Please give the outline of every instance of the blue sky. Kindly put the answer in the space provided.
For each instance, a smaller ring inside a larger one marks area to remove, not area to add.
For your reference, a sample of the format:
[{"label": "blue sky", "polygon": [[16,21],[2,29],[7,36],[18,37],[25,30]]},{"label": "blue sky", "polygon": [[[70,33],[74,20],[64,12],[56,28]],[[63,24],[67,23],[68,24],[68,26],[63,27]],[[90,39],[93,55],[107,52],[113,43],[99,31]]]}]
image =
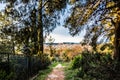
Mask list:
[{"label": "blue sky", "polygon": [[[72,42],[79,43],[81,40],[82,42],[84,31],[79,35],[77,35],[73,37],[69,34],[69,30],[68,29],[61,26],[56,27],[58,28],[54,28],[56,29],[49,35],[52,36],[53,39],[54,37],[55,41],[53,42],[57,43],[66,42]],[[48,42],[47,40],[46,42]],[[83,34],[82,35],[82,33],[83,33]],[[48,37],[49,39],[49,36]]]},{"label": "blue sky", "polygon": [[[62,25],[64,24],[64,20],[69,16],[70,16],[71,9],[69,9],[73,6],[67,5],[67,9],[65,10],[64,14],[61,14],[61,18],[60,23],[61,21],[61,26],[58,26],[54,29],[56,30],[52,30],[54,31],[49,35],[52,36],[53,39],[54,37],[55,41],[53,42],[57,43],[68,42],[72,42],[79,43],[81,40],[82,42],[83,36],[85,33],[83,30],[80,35],[77,35],[73,37],[69,34],[69,30],[68,29],[63,27]],[[49,39],[49,36],[48,37]],[[47,42],[47,41],[46,40],[46,42]]]},{"label": "blue sky", "polygon": [[[73,37],[69,34],[69,30],[68,29],[61,26],[57,26],[54,31],[49,35],[51,36],[56,40],[53,42],[57,43],[68,42],[77,42],[77,43],[81,41],[82,41],[83,37],[83,35],[82,34],[78,36],[78,35]],[[5,6],[5,4],[1,4],[0,2],[0,12]],[[47,39],[46,42],[48,42]],[[65,17],[67,16],[62,16]],[[68,14],[67,13],[67,15],[68,15]],[[83,32],[83,34],[84,34],[84,33]],[[49,36],[48,37],[49,39]]]}]

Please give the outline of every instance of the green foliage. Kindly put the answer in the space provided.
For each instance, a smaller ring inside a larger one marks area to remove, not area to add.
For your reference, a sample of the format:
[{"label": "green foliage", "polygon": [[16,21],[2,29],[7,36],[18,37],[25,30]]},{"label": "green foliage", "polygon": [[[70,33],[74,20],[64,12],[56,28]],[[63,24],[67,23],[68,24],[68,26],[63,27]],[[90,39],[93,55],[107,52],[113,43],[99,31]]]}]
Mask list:
[{"label": "green foliage", "polygon": [[66,68],[65,71],[65,80],[78,80],[80,79],[76,76],[76,72],[77,74],[78,70],[73,70]]},{"label": "green foliage", "polygon": [[0,62],[0,70],[4,70],[4,71],[8,72],[10,68],[9,66],[9,62]]},{"label": "green foliage", "polygon": [[90,53],[84,52],[86,53],[83,53],[73,59],[73,62],[72,60],[70,71],[74,72],[74,76],[73,74],[74,80],[114,80],[112,79],[117,80],[120,78],[120,71],[119,67],[120,67],[119,63],[117,61],[113,60],[110,54],[104,54],[94,53]]},{"label": "green foliage", "polygon": [[47,55],[48,54],[41,54],[38,56],[41,63],[41,69],[43,69],[47,68],[47,67],[51,62]]},{"label": "green foliage", "polygon": [[[21,45],[22,44],[28,44],[33,43],[35,44],[31,47],[34,49],[34,54],[40,53],[39,52],[39,51],[43,52],[43,47],[44,37],[43,33],[45,33],[45,37],[51,32],[53,31],[56,26],[60,24],[59,18],[60,20],[60,15],[58,14],[62,14],[59,12],[64,10],[63,9],[66,7],[67,3],[68,0],[19,0],[21,1],[13,0],[1,0],[5,2],[3,3],[8,5],[5,5],[5,9],[2,10],[0,16],[3,18],[0,18],[1,23],[0,26],[2,26],[1,33],[5,33],[3,34],[11,37],[11,42],[16,42],[16,43]],[[17,5],[19,4],[20,4],[18,8]],[[1,1],[0,3],[2,3]],[[3,13],[3,17],[2,15]],[[5,18],[4,16],[5,14]]]},{"label": "green foliage", "polygon": [[[52,13],[56,11],[60,11],[62,9],[66,7],[67,3],[68,0],[51,0],[50,2],[49,0],[46,6],[46,12]],[[48,6],[49,6],[49,7],[48,8]]]},{"label": "green foliage", "polygon": [[[114,58],[115,58],[120,60],[119,52],[119,42],[120,34],[119,36],[120,28],[120,18],[119,11],[120,7],[119,5],[120,1],[114,0],[96,0],[86,0],[82,5],[79,3],[76,2],[78,1],[76,0],[70,0],[70,1],[74,6],[70,8],[71,13],[70,16],[67,17],[65,23],[65,28],[66,26],[69,30],[70,34],[74,36],[74,35],[79,34],[84,28],[86,32],[84,38],[85,38],[83,42],[86,43],[90,44],[92,45],[94,50],[96,51],[96,47],[98,43],[107,42],[112,40],[110,40],[114,35],[114,46],[116,53],[115,51]],[[103,46],[102,50],[106,49]],[[82,0],[80,1],[77,2],[81,2],[85,0]],[[116,19],[112,18],[116,16]],[[112,49],[112,46],[111,47]]]},{"label": "green foliage", "polygon": [[82,64],[82,55],[80,53],[80,55],[75,57],[72,62],[72,65],[71,65],[73,69],[78,68],[80,67],[78,66]]},{"label": "green foliage", "polygon": [[33,80],[45,80],[45,79],[49,73],[53,70],[53,66],[54,68],[58,63],[59,62],[54,62],[49,66],[47,67],[49,68],[39,71],[39,72],[38,76]]},{"label": "green foliage", "polygon": [[11,63],[5,62],[0,62],[0,80],[14,80],[16,76],[15,75],[15,74],[12,70],[12,69],[9,64]]},{"label": "green foliage", "polygon": [[7,41],[3,41],[1,42],[0,40],[0,54],[3,54],[12,53],[12,49],[11,51],[12,48],[11,43]]},{"label": "green foliage", "polygon": [[[29,69],[30,69],[30,76],[36,75],[39,72],[39,70],[46,69],[49,65],[50,64],[50,61],[49,58],[46,55],[38,56],[37,57],[31,57],[31,60],[30,60],[31,61],[29,66]],[[22,63],[16,62],[15,64],[19,64],[15,66],[15,68],[16,70],[15,71],[16,71],[16,74],[19,74],[17,75],[18,78],[17,78],[17,80],[19,79],[19,80],[21,80],[21,79],[24,80],[24,77],[27,77],[28,72],[26,72],[28,70],[27,65],[28,63],[26,62],[26,59],[22,60],[20,62],[22,62]],[[24,62],[24,64],[23,63]],[[27,63],[27,64],[26,63]]]},{"label": "green foliage", "polygon": [[0,70],[0,80],[14,80],[16,76],[15,76],[14,72],[10,72],[9,74],[5,73],[7,72],[3,70]]},{"label": "green foliage", "polygon": [[10,55],[9,61],[11,62],[0,62],[0,80],[25,80],[29,77],[31,77],[35,75],[41,70],[46,69],[50,64],[51,63],[48,57],[46,56],[48,55],[43,54],[40,56],[33,56],[28,58],[27,56],[13,55],[14,56]]}]

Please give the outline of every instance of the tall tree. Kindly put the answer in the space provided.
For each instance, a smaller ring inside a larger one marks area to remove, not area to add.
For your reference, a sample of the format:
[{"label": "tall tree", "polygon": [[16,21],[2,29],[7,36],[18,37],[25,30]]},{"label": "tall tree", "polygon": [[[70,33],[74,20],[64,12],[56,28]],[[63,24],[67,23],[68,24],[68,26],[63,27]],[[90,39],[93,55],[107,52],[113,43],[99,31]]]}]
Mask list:
[{"label": "tall tree", "polygon": [[[19,30],[17,34],[18,35],[20,35],[21,33],[22,36],[18,38],[18,36],[16,39],[20,40],[19,38],[21,38],[22,42],[29,43],[31,40],[31,38],[33,42],[34,40],[34,47],[36,51],[34,52],[37,53],[43,53],[43,48],[44,34],[42,33],[46,33],[48,34],[55,28],[58,23],[58,19],[61,17],[59,15],[61,10],[66,7],[67,0],[6,0],[9,4],[7,6],[6,11],[8,11],[4,13],[6,13],[11,14],[8,16],[13,18],[11,19],[15,19],[16,24],[13,24],[19,28]],[[34,34],[34,39],[33,37]],[[7,12],[9,11],[9,13]]]},{"label": "tall tree", "polygon": [[[120,36],[119,34],[120,16],[119,18],[120,14],[119,16],[120,7],[119,5],[120,1],[118,0],[119,1],[113,0],[95,0],[97,1],[90,0],[86,1],[88,0],[84,1],[84,3],[80,1],[74,2],[75,3],[73,9],[72,7],[72,12],[70,17],[67,18],[66,23],[66,27],[69,28],[71,34],[73,35],[77,34],[82,30],[85,28],[91,30],[92,27],[94,27],[98,26],[97,30],[99,30],[99,27],[103,27],[102,32],[102,34],[108,33],[109,35],[109,32],[114,34],[115,36],[115,43],[114,45],[115,49],[114,58],[118,60],[120,60],[120,49],[119,45],[120,47],[119,40]],[[113,23],[110,25],[105,25],[109,23]],[[105,24],[103,23],[105,20]],[[112,30],[112,32],[109,31]],[[94,40],[96,40],[95,38]],[[86,25],[88,26],[85,26]]]},{"label": "tall tree", "polygon": [[38,42],[40,46],[39,45],[39,49],[43,54],[43,31],[44,27],[49,29],[46,30],[48,31],[46,32],[52,31],[53,27],[55,27],[57,22],[59,22],[55,19],[59,19],[60,16],[58,15],[57,11],[59,11],[65,7],[66,5],[67,0],[39,0],[39,4],[38,9],[39,13],[38,20],[38,30],[39,30],[38,34],[39,38],[38,36]]}]

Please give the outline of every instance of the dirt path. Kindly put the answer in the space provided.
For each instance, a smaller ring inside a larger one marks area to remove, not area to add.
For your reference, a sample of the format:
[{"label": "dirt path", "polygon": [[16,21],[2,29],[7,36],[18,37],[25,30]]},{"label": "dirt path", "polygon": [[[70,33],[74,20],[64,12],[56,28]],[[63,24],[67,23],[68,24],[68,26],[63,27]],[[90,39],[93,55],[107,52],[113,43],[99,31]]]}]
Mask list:
[{"label": "dirt path", "polygon": [[64,80],[64,76],[65,78],[64,74],[64,70],[63,72],[64,67],[60,64],[57,65],[57,66],[53,68],[53,71],[49,74],[45,80]]}]

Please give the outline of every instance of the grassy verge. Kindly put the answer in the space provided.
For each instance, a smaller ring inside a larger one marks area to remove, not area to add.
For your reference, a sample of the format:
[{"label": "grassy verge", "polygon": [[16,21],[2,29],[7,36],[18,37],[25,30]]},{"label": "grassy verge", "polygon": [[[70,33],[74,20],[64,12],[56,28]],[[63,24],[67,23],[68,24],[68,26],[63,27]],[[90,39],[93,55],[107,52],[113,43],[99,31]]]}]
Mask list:
[{"label": "grassy verge", "polygon": [[76,68],[76,70],[72,70],[70,67],[70,63],[64,63],[65,67],[66,66],[64,70],[65,74],[65,80],[79,80],[76,75],[78,71]]},{"label": "grassy verge", "polygon": [[61,65],[67,67],[70,65],[70,62],[60,62]]},{"label": "grassy verge", "polygon": [[59,63],[57,62],[53,62],[47,69],[39,71],[39,72],[38,76],[33,80],[45,80],[45,79],[50,72],[52,71],[53,67],[54,67]]},{"label": "grassy verge", "polygon": [[64,70],[65,74],[65,80],[78,80],[77,77],[75,77],[77,73],[77,70],[73,70],[69,67],[71,67],[71,63],[69,62],[61,62],[62,66],[65,66]]},{"label": "grassy verge", "polygon": [[72,68],[67,67],[69,68],[66,67],[65,74],[66,77],[65,80],[120,80],[120,63],[117,61],[113,59],[112,58],[110,54],[103,54],[95,53],[97,54],[91,53],[84,53],[80,55],[75,57],[72,62],[70,66]]}]

